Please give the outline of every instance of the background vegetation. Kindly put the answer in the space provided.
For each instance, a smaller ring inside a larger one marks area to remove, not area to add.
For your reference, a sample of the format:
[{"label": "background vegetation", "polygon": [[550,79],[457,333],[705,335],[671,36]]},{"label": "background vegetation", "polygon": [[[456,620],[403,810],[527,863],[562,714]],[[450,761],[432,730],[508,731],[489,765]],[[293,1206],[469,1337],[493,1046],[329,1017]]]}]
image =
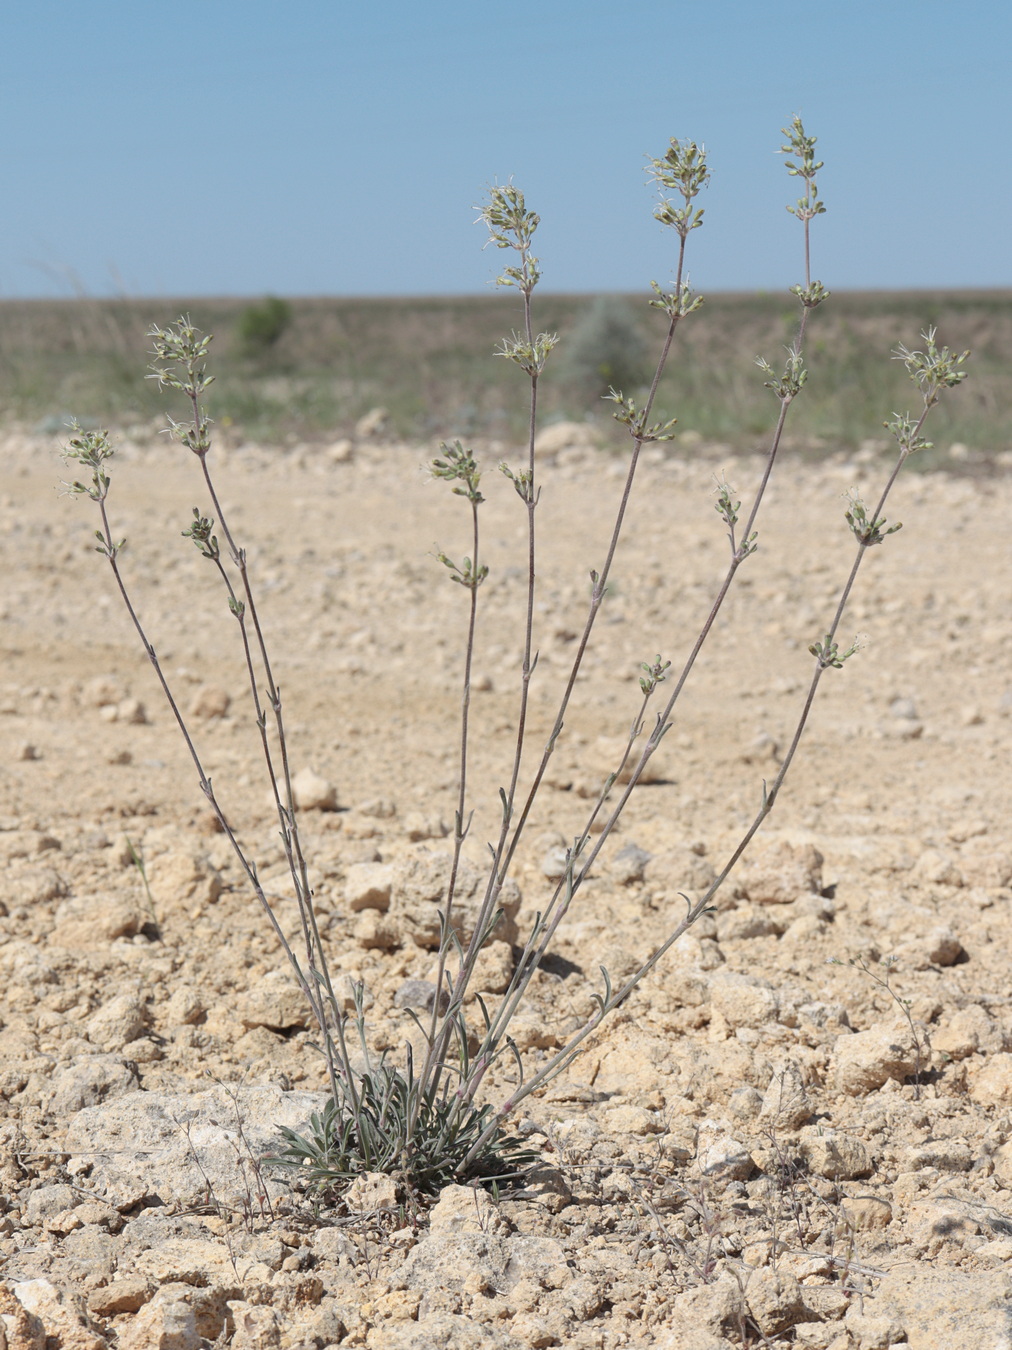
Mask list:
[{"label": "background vegetation", "polygon": [[[485,437],[523,439],[526,415],[518,407],[510,363],[491,358],[500,337],[518,322],[515,297],[492,295],[454,298],[249,300],[235,299],[0,301],[0,416],[59,432],[71,411],[96,423],[126,425],[160,417],[162,401],[155,383],[138,379],[149,361],[147,330],[186,312],[199,328],[215,333],[216,384],[210,394],[210,412],[258,440],[348,432],[360,415],[379,404],[388,409],[392,430],[405,438]],[[793,445],[815,453],[853,446],[880,433],[883,410],[904,410],[909,399],[903,365],[888,358],[898,342],[912,342],[926,325],[938,325],[940,342],[974,352],[974,381],[959,400],[939,408],[931,433],[941,455],[956,440],[987,456],[1012,448],[1012,291],[913,293],[835,293],[812,325],[807,356],[812,378],[792,417]],[[769,396],[753,363],[757,353],[778,364],[796,322],[796,300],[787,295],[709,295],[701,312],[681,330],[659,393],[658,413],[678,416],[679,428],[745,450],[762,441],[769,424]],[[562,343],[540,386],[545,419],[594,417],[610,428],[610,405],[601,405],[598,388],[612,376],[641,380],[643,343],[656,344],[664,321],[642,295],[617,297],[539,296],[538,327],[559,333]]]}]

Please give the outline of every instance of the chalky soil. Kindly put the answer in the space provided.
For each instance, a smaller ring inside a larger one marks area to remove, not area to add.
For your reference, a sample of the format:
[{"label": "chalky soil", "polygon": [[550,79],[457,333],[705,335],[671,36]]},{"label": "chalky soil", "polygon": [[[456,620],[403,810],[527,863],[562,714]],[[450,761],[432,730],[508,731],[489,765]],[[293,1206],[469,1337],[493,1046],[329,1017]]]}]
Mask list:
[{"label": "chalky soil", "polygon": [[[317,1209],[263,1165],[281,1123],[299,1129],[321,1102],[322,1076],[305,1010],[207,807],[94,546],[88,503],[57,500],[55,446],[12,429],[4,438],[0,829],[0,1325],[9,1347],[284,1347],[648,1347],[699,1350],[758,1343],[840,1350],[1012,1345],[1012,1106],[1009,579],[987,542],[1003,536],[1012,503],[1010,480],[908,475],[892,509],[906,527],[870,556],[843,634],[863,633],[864,651],[826,679],[798,766],[762,836],[708,915],[674,949],[561,1079],[526,1104],[519,1126],[543,1158],[524,1191],[496,1197],[454,1186],[414,1217],[387,1177],[363,1178],[340,1206]],[[465,550],[462,505],[417,472],[430,450],[371,443],[349,448],[230,446],[219,473],[236,529],[248,551],[285,701],[317,901],[343,992],[364,979],[373,1042],[396,1053],[431,994],[435,921],[453,803],[463,599],[431,554]],[[566,925],[514,1031],[531,1070],[587,1018],[604,963],[616,979],[634,968],[712,877],[752,814],[793,727],[812,658],[851,554],[844,493],[855,485],[870,498],[884,468],[868,455],[780,465],[759,539],[654,766]],[[482,959],[482,996],[493,1003],[509,981],[515,937],[543,901],[637,708],[639,664],[660,653],[677,667],[706,613],[728,548],[710,496],[715,472],[745,494],[759,462],[710,448],[648,457],[585,672],[516,873],[508,923]],[[128,580],[214,778],[289,932],[296,920],[225,603],[206,565],[183,539],[198,489],[182,451],[137,441],[116,460],[111,505]],[[608,533],[609,460],[575,444],[544,465],[531,761],[541,750]],[[511,749],[524,588],[522,514],[508,482],[488,473],[474,717],[475,810],[464,879],[479,875]]]}]

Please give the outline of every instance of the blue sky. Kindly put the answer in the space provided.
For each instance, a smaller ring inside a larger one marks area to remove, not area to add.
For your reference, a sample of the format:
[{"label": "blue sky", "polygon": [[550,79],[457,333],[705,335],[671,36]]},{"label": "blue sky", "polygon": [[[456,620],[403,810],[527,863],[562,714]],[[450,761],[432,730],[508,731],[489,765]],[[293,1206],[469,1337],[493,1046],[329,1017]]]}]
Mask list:
[{"label": "blue sky", "polygon": [[773,290],[799,280],[799,228],[783,208],[795,194],[777,152],[781,127],[800,111],[827,164],[818,184],[830,212],[816,223],[814,271],[831,289],[1011,286],[1008,69],[1012,16],[1007,0],[847,0],[760,4],[723,0],[544,0],[534,7],[453,0],[285,0],[175,0],[170,6],[132,0],[0,0],[3,41],[0,111],[6,134],[4,209],[0,216],[0,297],[57,295],[434,294],[482,292],[495,272],[497,253],[484,250],[472,208],[488,183],[513,177],[544,221],[538,239],[546,290],[638,290],[671,274],[673,237],[653,222],[643,163],[676,135],[705,143],[712,168],[705,227],[692,236],[692,282],[703,290]]}]

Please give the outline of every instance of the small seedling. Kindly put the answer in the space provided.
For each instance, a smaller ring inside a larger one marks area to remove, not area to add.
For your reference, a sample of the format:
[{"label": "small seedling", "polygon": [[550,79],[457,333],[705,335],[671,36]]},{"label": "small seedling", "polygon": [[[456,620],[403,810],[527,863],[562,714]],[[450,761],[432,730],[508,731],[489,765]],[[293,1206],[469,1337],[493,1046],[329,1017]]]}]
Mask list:
[{"label": "small seedling", "polygon": [[144,861],[142,850],[136,847],[127,836],[126,845],[133,865],[136,869],[140,878],[146,900],[146,909],[152,926],[157,932],[158,922],[154,899],[150,886]]}]

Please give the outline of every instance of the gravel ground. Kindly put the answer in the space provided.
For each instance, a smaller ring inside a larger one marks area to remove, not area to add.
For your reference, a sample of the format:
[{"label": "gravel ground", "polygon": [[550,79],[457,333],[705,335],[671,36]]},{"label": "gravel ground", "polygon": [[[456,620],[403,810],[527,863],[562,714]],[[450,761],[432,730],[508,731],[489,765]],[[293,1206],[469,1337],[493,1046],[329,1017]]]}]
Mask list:
[{"label": "gravel ground", "polygon": [[[907,474],[887,514],[906,527],[869,554],[842,635],[862,634],[862,651],[826,678],[796,766],[773,815],[717,900],[556,1082],[524,1103],[516,1124],[543,1160],[523,1191],[497,1196],[453,1186],[420,1210],[378,1176],[323,1204],[266,1175],[259,1161],[280,1124],[304,1125],[324,1085],[306,1012],[210,811],[94,542],[91,504],[59,497],[56,443],[13,428],[4,433],[0,704],[0,1347],[111,1347],[656,1347],[668,1350],[797,1345],[822,1350],[1012,1346],[1012,841],[1009,837],[1012,624],[1006,531],[1012,479]],[[233,444],[219,456],[219,488],[256,580],[308,806],[301,815],[325,938],[342,981],[365,980],[373,1045],[398,1053],[415,982],[433,978],[432,904],[419,880],[443,868],[455,799],[460,663],[467,599],[432,555],[469,549],[467,506],[420,472],[430,449],[370,442],[277,447]],[[873,445],[848,459],[779,465],[760,526],[760,549],[742,570],[652,767],[566,923],[514,1029],[529,1071],[589,1017],[602,966],[625,975],[668,933],[734,847],[789,743],[812,665],[806,647],[823,633],[853,552],[843,516],[850,488],[872,499],[888,468]],[[516,871],[519,933],[550,892],[560,852],[580,827],[638,706],[639,662],[684,659],[727,565],[725,531],[712,506],[721,474],[744,497],[762,464],[706,445],[647,454],[592,648]],[[111,508],[127,578],[228,813],[252,852],[284,928],[296,919],[228,614],[209,567],[180,535],[203,496],[187,452],[136,436],[115,460]],[[530,760],[544,743],[604,550],[623,468],[575,435],[544,462]],[[524,513],[489,447],[473,724],[474,821],[465,854],[480,869],[511,756],[525,578]],[[486,997],[502,992],[515,952],[499,940],[484,960]]]}]

